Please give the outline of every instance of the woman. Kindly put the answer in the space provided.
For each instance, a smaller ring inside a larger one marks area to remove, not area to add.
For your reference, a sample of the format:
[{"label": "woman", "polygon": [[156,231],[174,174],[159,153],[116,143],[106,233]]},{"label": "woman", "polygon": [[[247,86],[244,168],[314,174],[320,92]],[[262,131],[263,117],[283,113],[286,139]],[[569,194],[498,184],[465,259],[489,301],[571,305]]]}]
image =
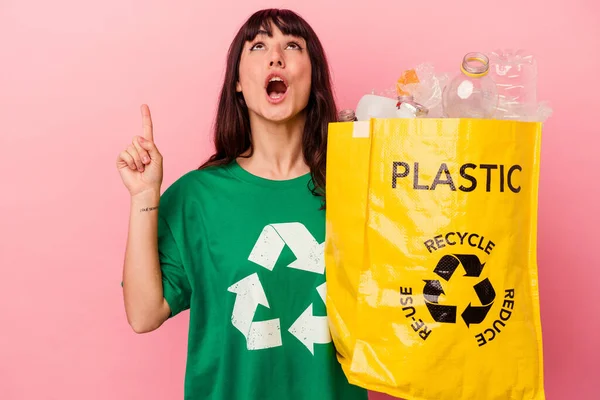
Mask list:
[{"label": "woman", "polygon": [[150,113],[146,106],[142,106],[143,136],[136,136],[131,146],[119,155],[117,165],[124,183],[131,195],[131,214],[123,276],[125,306],[129,323],[136,332],[152,331],[183,310],[190,309],[189,341],[185,385],[185,399],[367,399],[366,391],[348,383],[337,361],[326,321],[323,251],[325,226],[323,206],[327,124],[336,119],[336,108],[332,93],[327,61],[317,35],[302,18],[288,10],[263,10],[251,16],[235,37],[229,51],[226,75],[220,98],[215,129],[216,153],[201,167],[184,175],[159,196],[162,179],[162,158],[154,143]]}]

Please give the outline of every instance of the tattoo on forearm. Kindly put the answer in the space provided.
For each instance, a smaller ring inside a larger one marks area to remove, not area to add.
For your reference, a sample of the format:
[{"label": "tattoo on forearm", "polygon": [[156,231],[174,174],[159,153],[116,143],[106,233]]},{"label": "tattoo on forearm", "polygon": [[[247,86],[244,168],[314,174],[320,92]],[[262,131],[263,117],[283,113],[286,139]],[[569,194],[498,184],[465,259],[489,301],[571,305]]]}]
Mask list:
[{"label": "tattoo on forearm", "polygon": [[150,207],[142,208],[141,207],[140,212],[144,212],[151,211],[158,209],[158,206],[154,207]]}]

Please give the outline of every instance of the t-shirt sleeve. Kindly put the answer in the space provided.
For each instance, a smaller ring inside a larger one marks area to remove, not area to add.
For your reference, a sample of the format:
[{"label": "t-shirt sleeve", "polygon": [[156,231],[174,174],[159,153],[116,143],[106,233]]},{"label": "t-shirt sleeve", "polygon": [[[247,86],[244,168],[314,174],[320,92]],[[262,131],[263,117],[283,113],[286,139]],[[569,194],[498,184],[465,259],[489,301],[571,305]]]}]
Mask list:
[{"label": "t-shirt sleeve", "polygon": [[171,229],[166,220],[159,214],[158,223],[158,246],[159,258],[162,276],[163,291],[163,295],[171,310],[170,318],[174,316],[190,307],[191,288],[190,283],[183,264],[180,251]]}]

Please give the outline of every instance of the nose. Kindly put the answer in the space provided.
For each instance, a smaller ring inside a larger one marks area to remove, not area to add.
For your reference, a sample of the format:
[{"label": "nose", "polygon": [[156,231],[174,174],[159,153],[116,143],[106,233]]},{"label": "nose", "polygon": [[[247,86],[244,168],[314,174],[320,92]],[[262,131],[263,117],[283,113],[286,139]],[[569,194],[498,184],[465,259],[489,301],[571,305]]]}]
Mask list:
[{"label": "nose", "polygon": [[281,50],[278,48],[274,48],[271,54],[270,64],[270,68],[276,66],[281,68],[285,68],[285,64]]}]

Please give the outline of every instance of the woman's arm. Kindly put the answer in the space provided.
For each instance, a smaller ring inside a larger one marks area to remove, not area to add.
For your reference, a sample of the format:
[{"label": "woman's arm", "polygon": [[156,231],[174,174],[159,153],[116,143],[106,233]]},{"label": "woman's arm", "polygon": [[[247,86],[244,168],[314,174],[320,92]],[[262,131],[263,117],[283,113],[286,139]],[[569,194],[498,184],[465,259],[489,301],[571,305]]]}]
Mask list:
[{"label": "woman's arm", "polygon": [[152,122],[149,108],[145,105],[141,106],[143,136],[135,136],[131,144],[117,157],[117,167],[122,179],[130,194],[130,216],[123,271],[123,287],[125,308],[128,321],[134,331],[140,333],[152,331],[160,326],[170,315],[170,308],[164,298],[158,248],[158,210],[163,173],[163,163],[162,156],[154,143]]},{"label": "woman's arm", "polygon": [[125,306],[128,322],[135,332],[140,333],[148,332],[157,329],[170,316],[170,309],[163,295],[162,277],[159,260],[157,241],[158,209],[160,194],[152,190],[131,197],[129,225],[123,273],[123,285]]}]

